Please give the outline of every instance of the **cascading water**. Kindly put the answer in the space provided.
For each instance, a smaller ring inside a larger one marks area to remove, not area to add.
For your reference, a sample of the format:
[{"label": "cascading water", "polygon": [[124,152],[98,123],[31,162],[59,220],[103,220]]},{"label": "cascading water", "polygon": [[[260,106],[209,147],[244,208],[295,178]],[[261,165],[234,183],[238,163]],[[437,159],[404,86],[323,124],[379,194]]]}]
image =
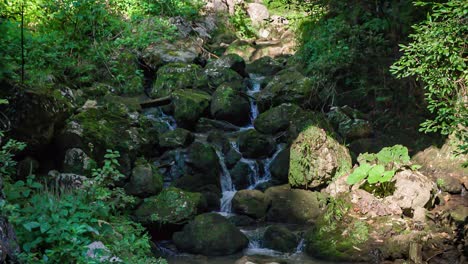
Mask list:
[{"label": "cascading water", "polygon": [[235,186],[233,185],[231,177],[229,171],[226,166],[223,154],[218,150],[216,152],[218,156],[220,161],[220,165],[222,169],[221,179],[220,177],[222,196],[221,201],[220,212],[225,213],[230,213],[231,211],[231,203],[232,199],[236,192]]},{"label": "cascading water", "polygon": [[175,120],[172,116],[168,115],[165,114],[160,107],[156,107],[158,108],[150,108],[146,110],[145,109],[144,115],[149,119],[155,121],[159,123],[162,123],[166,125],[168,130],[173,130],[177,128],[177,125]]}]

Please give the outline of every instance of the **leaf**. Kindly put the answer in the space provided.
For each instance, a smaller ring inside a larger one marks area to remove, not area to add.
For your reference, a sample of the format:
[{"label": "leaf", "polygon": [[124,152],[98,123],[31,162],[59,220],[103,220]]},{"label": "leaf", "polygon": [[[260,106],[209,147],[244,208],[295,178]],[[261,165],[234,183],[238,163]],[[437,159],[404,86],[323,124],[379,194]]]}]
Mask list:
[{"label": "leaf", "polygon": [[422,166],[417,164],[412,165],[410,168],[412,169],[410,170],[416,171],[420,169],[421,167],[422,169]]},{"label": "leaf", "polygon": [[374,184],[380,181],[381,178],[385,171],[385,167],[382,165],[375,165],[368,171],[369,176],[367,180],[370,184]]},{"label": "leaf", "polygon": [[31,222],[30,222],[23,224],[23,227],[29,231],[30,231],[34,228],[40,227],[40,223],[33,221]]},{"label": "leaf", "polygon": [[366,178],[370,169],[371,169],[371,165],[364,163],[355,169],[348,177],[346,181],[349,185],[353,185]]},{"label": "leaf", "polygon": [[391,171],[386,171],[384,172],[382,177],[380,178],[380,182],[382,183],[391,181],[391,180],[395,174],[396,171],[394,170],[389,170]]}]

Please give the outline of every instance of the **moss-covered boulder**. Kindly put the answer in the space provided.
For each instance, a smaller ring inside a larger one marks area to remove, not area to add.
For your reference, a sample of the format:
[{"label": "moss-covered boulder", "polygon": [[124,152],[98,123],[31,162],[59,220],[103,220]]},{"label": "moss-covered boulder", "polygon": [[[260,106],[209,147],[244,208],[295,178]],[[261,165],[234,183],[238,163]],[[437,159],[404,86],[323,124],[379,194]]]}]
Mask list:
[{"label": "moss-covered boulder", "polygon": [[198,214],[203,211],[206,205],[206,202],[200,193],[187,192],[177,188],[169,187],[157,195],[144,199],[143,203],[134,211],[134,216],[137,221],[145,225],[157,227],[162,224],[175,224],[179,225],[187,222],[192,219]]},{"label": "moss-covered boulder", "polygon": [[234,196],[232,202],[232,209],[235,213],[249,216],[255,219],[263,218],[266,214],[270,201],[263,192],[256,190],[239,190]]},{"label": "moss-covered boulder", "polygon": [[205,68],[204,73],[208,78],[208,82],[211,90],[213,91],[222,84],[228,84],[232,87],[234,87],[238,90],[242,90],[244,86],[243,83],[243,78],[238,73],[231,69],[227,68]]},{"label": "moss-covered boulder", "polygon": [[161,174],[154,168],[148,163],[140,163],[133,168],[129,183],[125,187],[126,193],[137,196],[142,198],[156,195],[162,190],[163,186],[163,179]]},{"label": "moss-covered boulder", "polygon": [[372,136],[373,132],[373,128],[369,121],[365,120],[366,116],[362,113],[355,109],[353,109],[347,106],[342,107],[333,107],[327,115],[328,118],[337,130],[340,135],[350,141],[358,139],[365,138]]},{"label": "moss-covered boulder", "polygon": [[181,232],[176,232],[173,236],[173,240],[178,249],[195,254],[201,254],[211,256],[229,255],[238,252],[247,247],[249,239],[230,222],[224,217],[215,213],[207,213],[198,216],[192,221],[185,225]]},{"label": "moss-covered boulder", "polygon": [[244,189],[248,188],[251,183],[250,182],[250,176],[254,173],[251,167],[247,163],[240,161],[238,161],[229,171],[232,181],[232,182],[237,190]]},{"label": "moss-covered boulder", "polygon": [[333,179],[343,175],[351,169],[351,158],[348,150],[332,137],[324,130],[315,126],[310,126],[302,131],[293,143],[290,149],[289,184],[294,187],[315,188],[319,188],[324,186]]},{"label": "moss-covered boulder", "polygon": [[219,131],[213,131],[208,134],[207,138],[207,142],[213,145],[214,146],[224,154],[228,152],[232,147],[230,142],[226,134]]},{"label": "moss-covered boulder", "polygon": [[286,103],[273,108],[272,108],[265,112],[260,114],[254,122],[255,129],[262,133],[269,134],[274,134],[288,129],[291,122],[302,115],[304,111],[298,106],[294,104]]},{"label": "moss-covered boulder", "polygon": [[197,123],[198,119],[208,113],[209,108],[211,99],[210,95],[204,92],[196,90],[190,89],[184,90],[178,90],[172,93],[172,98],[174,109],[174,117],[178,125],[184,128],[191,128]]},{"label": "moss-covered boulder", "polygon": [[269,136],[262,134],[257,131],[253,129],[249,129],[240,133],[238,140],[239,149],[242,154],[244,158],[260,158],[270,156],[274,152],[275,148],[275,143],[273,139]]},{"label": "moss-covered boulder", "polygon": [[154,70],[156,70],[163,65],[170,63],[186,63],[184,64],[193,63],[196,58],[197,58],[200,51],[196,48],[197,46],[191,41],[187,41],[187,39],[174,42],[165,41],[153,43],[141,52],[141,60],[149,67]]},{"label": "moss-covered boulder", "polygon": [[265,111],[271,107],[279,105],[283,103],[293,103],[302,106],[315,107],[320,104],[317,88],[314,87],[312,80],[304,76],[296,70],[291,69],[287,69],[280,72],[270,81],[266,87],[257,94],[257,104],[261,112]]},{"label": "moss-covered boulder", "polygon": [[[69,173],[73,173],[81,175],[87,175],[91,170],[92,165],[92,161],[89,157],[82,149],[76,148],[73,148],[66,150],[65,154],[62,169],[63,167],[63,172]],[[20,168],[21,163],[19,163],[17,168]],[[29,175],[29,169],[28,172]]]},{"label": "moss-covered boulder", "polygon": [[239,161],[242,157],[240,153],[234,148],[231,148],[225,155],[225,163],[228,169],[232,169]]},{"label": "moss-covered boulder", "polygon": [[281,150],[272,161],[270,165],[270,171],[272,179],[273,180],[278,183],[279,183],[283,184],[288,183],[289,165],[290,161],[290,150],[291,149],[288,148]]},{"label": "moss-covered boulder", "polygon": [[161,67],[157,72],[157,77],[155,82],[154,82],[151,94],[154,97],[161,97],[165,96],[170,95],[173,91],[181,89],[198,89],[203,90],[208,88],[208,81],[207,77],[203,73],[201,68],[199,65],[191,64],[175,63],[171,63]]},{"label": "moss-covered boulder", "polygon": [[263,246],[274,250],[287,253],[291,253],[295,251],[297,247],[299,240],[297,236],[292,232],[288,229],[286,227],[277,225],[273,225],[268,227],[265,231],[263,238]]},{"label": "moss-covered boulder", "polygon": [[273,76],[284,68],[283,64],[276,60],[268,56],[264,56],[264,57],[258,59],[254,61],[247,65],[246,70],[247,68],[247,72],[261,75],[262,76]]},{"label": "moss-covered boulder", "polygon": [[192,143],[194,139],[194,138],[193,134],[189,131],[185,129],[181,128],[177,128],[175,129],[164,133],[159,136],[159,145],[163,148],[171,149],[181,147],[186,147]]},{"label": "moss-covered boulder", "polygon": [[249,77],[249,76],[245,70],[246,66],[244,59],[240,56],[236,54],[227,54],[215,60],[211,61],[206,65],[206,69],[209,71],[211,70],[230,69],[234,71],[241,76],[245,78],[245,77]]},{"label": "moss-covered boulder", "polygon": [[195,142],[189,147],[186,162],[191,170],[191,174],[200,176],[201,183],[208,184],[214,184],[219,186],[220,165],[220,161],[218,156],[215,150],[211,145],[198,142]]},{"label": "moss-covered boulder", "polygon": [[314,192],[298,189],[291,189],[289,185],[282,185],[280,186],[270,187],[265,192],[265,194],[270,201],[271,199],[271,205],[267,213],[267,220],[273,222],[303,224],[307,224],[314,223],[321,214],[322,213],[323,195],[318,192]]},{"label": "moss-covered boulder", "polygon": [[248,123],[250,119],[250,105],[249,101],[246,97],[241,95],[238,91],[231,87],[227,85],[222,85],[218,87],[213,95],[211,103],[211,115],[216,119],[220,120],[224,120],[240,126],[244,125]]}]

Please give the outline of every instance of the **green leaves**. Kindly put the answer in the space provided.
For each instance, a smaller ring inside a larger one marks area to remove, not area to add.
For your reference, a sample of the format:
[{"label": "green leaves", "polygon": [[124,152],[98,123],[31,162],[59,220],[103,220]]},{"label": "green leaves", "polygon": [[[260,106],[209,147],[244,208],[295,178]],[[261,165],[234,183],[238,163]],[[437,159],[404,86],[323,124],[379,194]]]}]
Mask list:
[{"label": "green leaves", "polygon": [[347,183],[351,185],[355,184],[363,180],[368,177],[369,171],[371,170],[372,166],[366,163],[363,164],[355,169],[348,177],[347,179]]},{"label": "green leaves", "polygon": [[370,184],[374,184],[378,182],[381,182],[382,178],[383,175],[385,171],[385,167],[382,165],[375,165],[369,170],[368,174],[368,178],[367,180]]}]

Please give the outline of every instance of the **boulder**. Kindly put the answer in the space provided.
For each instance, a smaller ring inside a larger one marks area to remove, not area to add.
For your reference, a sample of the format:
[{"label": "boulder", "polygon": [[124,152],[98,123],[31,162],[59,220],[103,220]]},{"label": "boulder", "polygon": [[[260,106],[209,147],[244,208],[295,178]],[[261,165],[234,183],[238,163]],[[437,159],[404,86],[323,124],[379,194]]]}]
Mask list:
[{"label": "boulder", "polygon": [[228,220],[236,226],[250,226],[255,225],[256,221],[256,220],[248,216],[244,215],[232,215],[228,217]]},{"label": "boulder", "polygon": [[248,188],[251,184],[250,180],[250,176],[254,173],[251,167],[247,163],[240,161],[238,161],[235,166],[230,169],[229,172],[231,176],[232,182],[237,190],[244,189]]},{"label": "boulder", "polygon": [[224,133],[217,131],[213,131],[209,133],[207,137],[207,142],[212,144],[213,145],[219,150],[223,153],[227,153],[231,148],[231,144],[228,138]]},{"label": "boulder", "polygon": [[238,140],[239,149],[242,154],[244,158],[262,158],[270,156],[274,152],[275,148],[275,144],[274,140],[270,137],[266,135],[262,134],[257,131],[253,129],[249,129],[240,133]]},{"label": "boulder", "polygon": [[288,129],[291,122],[303,114],[304,111],[296,105],[287,103],[288,104],[282,104],[276,107],[274,107],[260,114],[254,122],[254,126],[256,130],[262,133],[267,134],[275,134],[281,131],[284,131]]},{"label": "boulder", "polygon": [[157,72],[157,77],[153,85],[151,95],[156,98],[170,95],[173,91],[181,89],[196,89],[203,90],[208,88],[208,81],[207,77],[203,73],[201,67],[198,65],[192,64],[174,63],[170,63],[159,68]]},{"label": "boulder", "polygon": [[238,214],[246,215],[255,219],[263,218],[266,214],[267,209],[270,201],[265,195],[265,194],[260,191],[256,190],[239,190],[234,196],[232,202],[232,211]]},{"label": "boulder", "polygon": [[195,131],[198,132],[202,133],[206,133],[210,132],[214,130],[229,132],[239,131],[239,127],[232,124],[228,122],[220,120],[216,120],[202,117],[203,118],[200,118],[196,126]]},{"label": "boulder", "polygon": [[290,150],[291,149],[288,148],[281,150],[272,161],[270,165],[270,171],[272,179],[279,183],[283,184],[288,183],[289,166],[290,158]]},{"label": "boulder", "polygon": [[159,145],[163,148],[172,149],[181,147],[181,148],[189,146],[194,140],[194,138],[193,134],[189,131],[185,129],[181,128],[177,128],[175,129],[164,133],[159,136]]},{"label": "boulder", "polygon": [[188,64],[193,63],[198,56],[199,52],[194,44],[184,39],[184,40],[179,41],[171,43],[169,42],[160,42],[149,45],[141,54],[141,59],[143,63],[152,69],[157,70],[161,66],[170,63],[181,63]]},{"label": "boulder", "polygon": [[196,174],[200,176],[203,183],[208,184],[208,183],[212,184],[219,185],[220,165],[220,161],[218,156],[215,150],[211,145],[195,142],[189,147],[186,161],[188,166],[192,169],[192,174],[195,175]]},{"label": "boulder", "polygon": [[76,148],[71,148],[73,149],[68,149],[65,153],[65,155],[63,163],[63,171],[65,172],[79,174],[83,175],[89,173],[91,169],[92,164],[92,160],[89,157],[82,149]]},{"label": "boulder", "polygon": [[188,129],[194,127],[200,117],[204,116],[208,112],[211,99],[210,95],[204,92],[190,89],[184,90],[178,90],[172,93],[172,98],[174,109],[174,117],[180,127],[186,128]]},{"label": "boulder", "polygon": [[291,189],[289,185],[282,185],[280,186],[271,187],[266,190],[265,194],[270,201],[271,199],[271,205],[267,213],[267,220],[273,222],[300,224],[307,224],[314,223],[321,213],[322,202],[323,198],[319,192],[314,192],[298,189]]},{"label": "boulder", "polygon": [[126,193],[143,198],[156,195],[162,190],[163,186],[163,179],[162,175],[157,172],[149,163],[142,163],[138,164],[133,168],[129,183],[125,187]]},{"label": "boulder", "polygon": [[206,65],[206,71],[210,72],[211,71],[218,71],[221,69],[230,69],[234,71],[244,78],[248,78],[249,76],[245,70],[246,66],[245,62],[243,58],[236,54],[226,54],[218,59],[210,62]]},{"label": "boulder", "polygon": [[205,68],[204,73],[208,78],[210,90],[213,91],[222,84],[227,84],[235,89],[240,91],[245,90],[245,86],[243,82],[243,78],[238,73],[231,69],[227,68]]},{"label": "boulder", "polygon": [[293,143],[291,147],[290,159],[289,176],[288,176],[290,185],[294,187],[317,188],[323,187],[333,179],[343,175],[351,169],[351,157],[348,150],[337,141],[329,135],[322,129],[315,126],[310,126],[302,131]]},{"label": "boulder", "polygon": [[207,213],[205,214],[199,215],[192,221],[185,225],[181,232],[176,232],[173,236],[173,240],[178,249],[195,254],[201,254],[211,256],[229,255],[238,252],[247,247],[248,243],[248,238],[224,217],[215,213]]},{"label": "boulder", "polygon": [[134,216],[137,221],[145,225],[150,226],[157,227],[162,224],[174,224],[178,225],[183,224],[194,218],[199,213],[205,209],[206,202],[200,193],[187,192],[177,188],[171,187],[165,189],[156,196],[145,198],[143,202],[134,212]]},{"label": "boulder", "polygon": [[256,50],[256,49],[255,45],[247,41],[241,40],[235,39],[237,40],[232,41],[225,51],[224,53],[225,55],[230,54],[236,54],[243,58],[246,61],[250,61],[251,57],[252,57]]},{"label": "boulder", "polygon": [[444,175],[437,178],[436,183],[440,190],[453,194],[459,194],[463,191],[463,187],[461,183],[457,178],[449,176],[450,175]]},{"label": "boulder", "polygon": [[265,231],[263,238],[263,246],[277,251],[288,253],[292,253],[296,250],[298,243],[298,238],[295,234],[285,227],[277,225],[273,225],[268,227]]},{"label": "boulder", "polygon": [[266,56],[252,62],[246,66],[247,72],[257,74],[263,76],[272,76],[281,71],[284,67],[280,62],[268,56]]},{"label": "boulder", "polygon": [[256,98],[258,107],[261,113],[267,110],[271,107],[279,105],[283,103],[293,103],[302,106],[307,106],[307,108],[313,108],[320,105],[317,88],[314,87],[312,80],[304,76],[296,70],[290,69],[286,69],[276,74],[274,78],[270,81],[266,87],[258,93]]},{"label": "boulder", "polygon": [[26,158],[18,162],[17,167],[17,171],[16,175],[10,175],[12,176],[14,180],[25,180],[29,175],[34,174],[39,167],[39,162],[35,159],[31,157],[26,157]]},{"label": "boulder", "polygon": [[267,22],[266,20],[269,18],[269,12],[266,6],[262,4],[258,3],[249,3],[247,7],[247,13],[249,16],[251,21],[254,26],[258,26]]},{"label": "boulder", "polygon": [[250,118],[250,104],[248,99],[237,91],[231,87],[227,85],[222,85],[217,88],[212,97],[211,106],[211,114],[215,119],[228,121],[236,125],[241,126],[245,125],[249,122]]},{"label": "boulder", "polygon": [[228,169],[232,169],[240,160],[242,157],[241,155],[236,149],[232,148],[226,153],[225,158],[225,163]]}]

